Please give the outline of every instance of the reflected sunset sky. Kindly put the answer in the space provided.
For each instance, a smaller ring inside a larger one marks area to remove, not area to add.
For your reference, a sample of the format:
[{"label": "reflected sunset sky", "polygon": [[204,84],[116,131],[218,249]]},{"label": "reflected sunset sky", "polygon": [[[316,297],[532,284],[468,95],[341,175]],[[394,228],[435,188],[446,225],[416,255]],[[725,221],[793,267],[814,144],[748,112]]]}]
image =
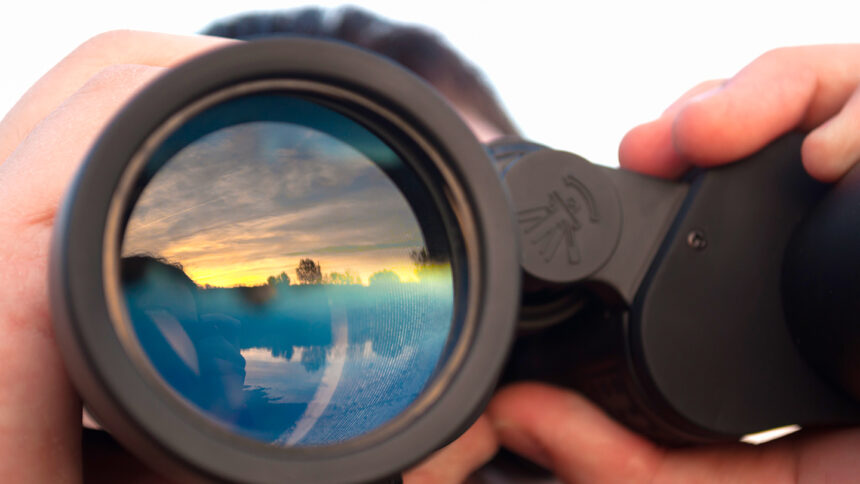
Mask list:
[{"label": "reflected sunset sky", "polygon": [[358,275],[365,285],[373,273],[385,269],[396,272],[403,282],[417,280],[409,252],[425,246],[421,231],[405,198],[387,176],[362,153],[330,135],[297,125],[279,122],[256,122],[230,126],[207,135],[179,151],[146,186],[129,219],[121,255],[152,254],[183,265],[185,271],[197,284],[224,287],[265,284],[267,277],[286,272],[293,283],[299,282],[294,270],[302,257],[319,261],[323,274],[348,271]]}]

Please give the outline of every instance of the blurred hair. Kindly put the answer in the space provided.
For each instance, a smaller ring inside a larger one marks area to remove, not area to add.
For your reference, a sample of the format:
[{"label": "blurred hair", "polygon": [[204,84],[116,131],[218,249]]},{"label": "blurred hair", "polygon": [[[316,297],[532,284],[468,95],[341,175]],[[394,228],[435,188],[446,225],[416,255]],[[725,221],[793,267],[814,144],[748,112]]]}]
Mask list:
[{"label": "blurred hair", "polygon": [[181,263],[169,261],[165,258],[148,254],[136,254],[121,258],[121,277],[123,284],[134,284],[140,282],[151,272],[159,272],[170,277],[176,282],[190,289],[192,293],[198,289],[197,285],[185,272]]},{"label": "blurred hair", "polygon": [[473,113],[496,128],[504,135],[517,135],[518,131],[480,71],[451,48],[438,34],[423,27],[396,23],[355,7],[347,7],[334,11],[327,11],[314,7],[309,7],[281,12],[245,14],[215,22],[200,33],[208,35],[244,40],[277,36],[296,35],[339,40],[371,50],[396,62],[424,79],[435,87],[452,103]]}]

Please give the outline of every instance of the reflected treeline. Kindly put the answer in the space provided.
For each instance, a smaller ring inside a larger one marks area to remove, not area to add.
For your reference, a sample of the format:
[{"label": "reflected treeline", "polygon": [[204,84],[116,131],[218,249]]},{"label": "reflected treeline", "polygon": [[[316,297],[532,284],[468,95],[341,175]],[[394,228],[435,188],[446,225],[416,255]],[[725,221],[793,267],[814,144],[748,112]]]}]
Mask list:
[{"label": "reflected treeline", "polygon": [[414,255],[419,282],[403,282],[394,271],[383,269],[369,277],[367,286],[362,285],[359,277],[349,271],[323,274],[319,262],[302,258],[296,270],[300,283],[293,284],[286,272],[268,278],[265,285],[223,288],[207,286],[197,289],[197,302],[202,312],[227,317],[240,322],[239,341],[240,348],[269,348],[274,356],[292,359],[296,347],[304,347],[300,360],[309,371],[320,368],[326,353],[317,348],[332,345],[333,307],[342,310],[349,325],[349,344],[362,344],[371,340],[375,354],[395,357],[405,346],[420,344],[424,325],[420,324],[438,316],[430,308],[449,310],[453,290],[449,266],[418,261]]},{"label": "reflected treeline", "polygon": [[[216,419],[260,440],[292,445],[326,443],[352,438],[395,416],[417,397],[434,371],[449,332],[453,310],[453,289],[450,266],[429,260],[425,250],[412,252],[420,282],[402,282],[394,271],[382,270],[370,276],[367,286],[351,272],[324,274],[319,262],[302,258],[296,270],[299,283],[292,282],[286,272],[269,277],[265,286],[198,287],[179,265],[151,256],[124,257],[122,261],[122,278],[129,314],[137,337],[156,369],[173,388]],[[356,407],[374,415],[363,423],[355,418]],[[254,362],[247,358],[258,358],[262,349],[270,356]]]}]

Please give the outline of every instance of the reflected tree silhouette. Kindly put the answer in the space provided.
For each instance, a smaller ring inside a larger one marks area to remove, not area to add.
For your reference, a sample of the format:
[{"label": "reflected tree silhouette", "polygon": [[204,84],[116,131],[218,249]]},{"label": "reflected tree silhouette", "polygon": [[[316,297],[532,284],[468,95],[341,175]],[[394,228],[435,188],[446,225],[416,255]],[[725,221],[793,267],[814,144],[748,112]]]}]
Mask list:
[{"label": "reflected tree silhouette", "polygon": [[323,277],[323,284],[340,285],[354,285],[361,284],[361,278],[348,269],[342,273],[338,272],[333,272]]},{"label": "reflected tree silhouette", "polygon": [[289,286],[291,281],[289,277],[286,272],[282,272],[276,276],[269,276],[267,279],[267,284],[270,286]]},{"label": "reflected tree silhouette", "polygon": [[423,280],[437,273],[439,269],[450,268],[447,256],[435,255],[431,255],[426,246],[419,249],[414,249],[409,252],[409,256],[415,267],[415,273],[419,280]]},{"label": "reflected tree silhouette", "polygon": [[420,249],[416,249],[410,250],[409,254],[410,258],[417,267],[420,267],[428,265],[432,263],[431,257],[427,248],[423,247]]},{"label": "reflected tree silhouette", "polygon": [[296,270],[297,277],[302,284],[320,284],[322,281],[322,273],[320,264],[309,258],[304,258],[300,260]]},{"label": "reflected tree silhouette", "polygon": [[305,370],[310,373],[320,370],[324,365],[326,361],[326,348],[321,346],[313,346],[305,349],[302,354],[301,363]]},{"label": "reflected tree silhouette", "polygon": [[398,275],[394,272],[388,269],[384,269],[375,273],[370,276],[369,281],[370,286],[374,286],[391,285],[401,284],[401,281]]}]

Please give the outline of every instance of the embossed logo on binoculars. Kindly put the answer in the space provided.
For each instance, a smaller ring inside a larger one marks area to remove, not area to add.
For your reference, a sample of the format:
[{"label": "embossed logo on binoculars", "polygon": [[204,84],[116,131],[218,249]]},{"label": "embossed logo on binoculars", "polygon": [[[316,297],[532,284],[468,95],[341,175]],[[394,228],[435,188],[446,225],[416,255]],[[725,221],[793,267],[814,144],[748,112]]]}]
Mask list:
[{"label": "embossed logo on binoculars", "polygon": [[[567,263],[571,265],[579,264],[582,259],[580,248],[575,233],[584,227],[581,218],[585,215],[588,225],[601,221],[595,198],[585,185],[570,173],[561,178],[563,188],[549,191],[546,203],[518,212],[518,220],[522,227],[527,241],[538,250],[544,261],[548,263],[554,259],[563,245]],[[585,214],[581,213],[585,207]]]}]

